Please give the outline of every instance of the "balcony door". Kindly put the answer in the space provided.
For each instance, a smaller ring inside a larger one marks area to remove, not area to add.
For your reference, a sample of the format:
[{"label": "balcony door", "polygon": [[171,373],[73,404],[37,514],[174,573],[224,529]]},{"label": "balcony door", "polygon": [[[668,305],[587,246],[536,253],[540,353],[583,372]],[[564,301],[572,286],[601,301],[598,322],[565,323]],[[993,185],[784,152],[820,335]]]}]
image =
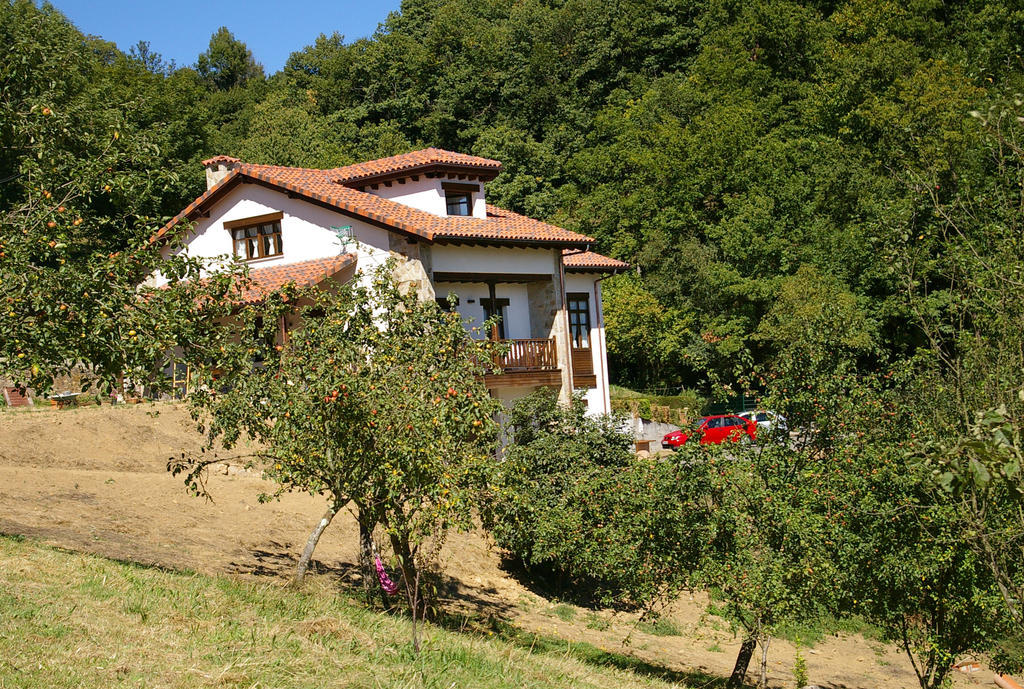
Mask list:
[{"label": "balcony door", "polygon": [[572,345],[573,388],[590,388],[596,386],[596,378],[594,374],[593,354],[591,348],[591,325],[589,293],[567,293],[566,302]]},{"label": "balcony door", "polygon": [[574,349],[590,349],[590,332],[591,328],[590,317],[589,294],[585,293],[567,293],[567,302],[570,330],[570,334]]},{"label": "balcony door", "polygon": [[510,302],[507,298],[484,298],[479,301],[483,307],[485,320],[489,319],[496,314],[499,318],[497,325],[491,328],[491,339],[507,339],[507,332],[506,328],[508,309]]}]

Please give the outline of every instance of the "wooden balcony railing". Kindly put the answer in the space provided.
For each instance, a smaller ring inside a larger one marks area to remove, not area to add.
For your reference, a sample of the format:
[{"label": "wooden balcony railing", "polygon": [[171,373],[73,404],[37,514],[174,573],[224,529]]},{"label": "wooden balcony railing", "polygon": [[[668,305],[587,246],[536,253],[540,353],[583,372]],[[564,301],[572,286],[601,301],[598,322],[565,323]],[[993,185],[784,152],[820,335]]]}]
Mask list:
[{"label": "wooden balcony railing", "polygon": [[558,369],[558,364],[554,338],[550,339],[515,339],[501,340],[500,342],[508,347],[507,352],[503,354],[495,354],[493,358],[494,365],[506,372],[533,371],[550,371]]}]

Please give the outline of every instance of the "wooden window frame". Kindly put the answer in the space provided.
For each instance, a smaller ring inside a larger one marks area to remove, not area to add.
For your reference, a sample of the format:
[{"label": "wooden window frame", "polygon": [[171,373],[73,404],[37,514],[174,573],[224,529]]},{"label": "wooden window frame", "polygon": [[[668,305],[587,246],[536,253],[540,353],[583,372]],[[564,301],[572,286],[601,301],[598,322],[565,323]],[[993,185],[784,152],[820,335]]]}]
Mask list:
[{"label": "wooden window frame", "polygon": [[[447,215],[455,217],[471,217],[473,214],[474,200],[474,195],[479,189],[476,185],[454,184],[444,183],[442,185],[445,195]],[[465,200],[466,208],[467,213],[452,213],[452,209],[453,201],[463,200]]]},{"label": "wooden window frame", "polygon": [[[589,293],[584,292],[580,293],[566,293],[566,308],[568,316],[571,341],[574,349],[589,349],[591,345],[591,332],[590,297]],[[572,318],[573,314],[582,315],[582,321],[575,325]],[[578,337],[577,327],[582,328],[585,332],[583,337]],[[574,308],[572,304],[583,302],[583,308]],[[585,343],[582,342],[585,337]]]},{"label": "wooden window frame", "polygon": [[[243,261],[251,261],[283,255],[283,242],[281,222],[284,212],[275,213],[224,222],[224,227],[231,233],[234,256]],[[250,255],[251,240],[255,240],[255,253]],[[247,236],[247,232],[255,228],[256,232],[254,236]],[[273,231],[269,232],[263,231],[269,225]],[[276,248],[276,251],[268,251],[268,243],[270,248]]]},{"label": "wooden window frame", "polygon": [[189,365],[183,362],[171,362],[171,395],[176,399],[182,399],[187,395],[190,384],[191,374],[191,369]]}]

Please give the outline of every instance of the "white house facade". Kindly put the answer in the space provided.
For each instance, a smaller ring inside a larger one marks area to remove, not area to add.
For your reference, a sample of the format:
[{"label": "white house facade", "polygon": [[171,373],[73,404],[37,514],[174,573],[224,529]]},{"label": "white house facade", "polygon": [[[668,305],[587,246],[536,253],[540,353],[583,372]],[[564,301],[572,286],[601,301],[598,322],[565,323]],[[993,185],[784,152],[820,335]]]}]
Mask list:
[{"label": "white house facade", "polygon": [[[512,401],[541,386],[555,388],[563,400],[576,391],[585,397],[590,414],[609,413],[608,375],[600,280],[629,266],[590,251],[591,238],[487,204],[484,186],[500,172],[500,162],[432,148],[405,154],[329,170],[317,170],[250,164],[223,155],[204,161],[209,189],[158,232],[157,242],[184,231],[179,243],[165,245],[164,252],[183,251],[197,258],[215,259],[232,256],[247,263],[257,297],[292,281],[305,285],[350,280],[360,269],[365,274],[391,257],[397,258],[396,279],[414,289],[422,299],[436,299],[446,309],[450,295],[473,337],[503,339],[510,350],[501,363],[502,373],[485,378],[493,396]],[[501,317],[498,326],[484,333],[479,325],[495,312]]]}]

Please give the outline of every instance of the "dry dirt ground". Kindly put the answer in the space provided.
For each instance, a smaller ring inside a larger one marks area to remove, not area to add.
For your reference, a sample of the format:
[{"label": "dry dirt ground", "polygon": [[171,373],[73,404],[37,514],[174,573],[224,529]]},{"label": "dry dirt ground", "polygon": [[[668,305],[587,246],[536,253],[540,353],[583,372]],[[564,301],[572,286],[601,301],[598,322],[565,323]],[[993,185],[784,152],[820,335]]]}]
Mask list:
[{"label": "dry dirt ground", "polygon": [[[223,467],[209,478],[213,503],[188,496],[181,481],[165,471],[168,458],[199,447],[201,441],[183,407],[173,404],[146,404],[130,406],[0,412],[0,533],[27,535],[49,544],[125,560],[208,573],[287,578],[309,532],[325,507],[324,500],[306,495],[285,495],[282,500],[260,505],[257,495],[271,487],[256,474]],[[502,569],[500,557],[480,533],[453,535],[442,554],[443,568],[452,581],[453,605],[502,618],[523,629],[590,643],[608,651],[628,653],[654,665],[689,673],[698,671],[725,677],[729,673],[740,643],[725,623],[704,613],[702,598],[680,600],[667,614],[682,634],[661,637],[637,631],[634,616],[576,609],[539,596]],[[811,682],[835,689],[912,689],[918,686],[908,659],[893,647],[846,635],[827,638],[805,652]],[[316,556],[323,576],[355,577],[357,530],[351,515],[339,515],[321,540]],[[770,678],[772,687],[793,687],[794,646],[780,640],[771,645]],[[992,681],[990,672],[974,678],[956,677],[956,686],[965,687]],[[223,453],[228,464],[236,453]]]}]

